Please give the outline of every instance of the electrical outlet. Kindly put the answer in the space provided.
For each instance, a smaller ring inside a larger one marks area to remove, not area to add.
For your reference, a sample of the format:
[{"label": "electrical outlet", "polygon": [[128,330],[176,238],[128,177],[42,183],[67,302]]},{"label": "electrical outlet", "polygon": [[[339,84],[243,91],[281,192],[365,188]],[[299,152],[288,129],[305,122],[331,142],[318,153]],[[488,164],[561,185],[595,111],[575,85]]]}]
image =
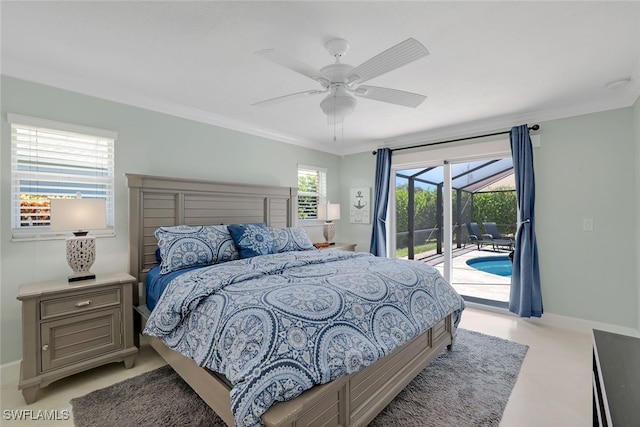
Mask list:
[{"label": "electrical outlet", "polygon": [[593,225],[594,227],[593,220],[593,219],[583,219],[583,231],[593,231]]}]

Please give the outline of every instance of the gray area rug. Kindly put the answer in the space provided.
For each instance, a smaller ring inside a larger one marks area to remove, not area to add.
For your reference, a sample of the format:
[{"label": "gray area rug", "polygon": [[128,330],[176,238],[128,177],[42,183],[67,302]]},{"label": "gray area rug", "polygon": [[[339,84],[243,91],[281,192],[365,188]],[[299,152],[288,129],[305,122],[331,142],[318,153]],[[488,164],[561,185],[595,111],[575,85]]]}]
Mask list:
[{"label": "gray area rug", "polygon": [[[447,426],[498,426],[527,350],[527,346],[460,328],[452,352],[445,350],[404,389],[369,425],[377,427],[396,426],[434,427]],[[200,426],[223,427],[224,423],[168,365],[71,400],[75,425],[79,427],[134,426]]]}]

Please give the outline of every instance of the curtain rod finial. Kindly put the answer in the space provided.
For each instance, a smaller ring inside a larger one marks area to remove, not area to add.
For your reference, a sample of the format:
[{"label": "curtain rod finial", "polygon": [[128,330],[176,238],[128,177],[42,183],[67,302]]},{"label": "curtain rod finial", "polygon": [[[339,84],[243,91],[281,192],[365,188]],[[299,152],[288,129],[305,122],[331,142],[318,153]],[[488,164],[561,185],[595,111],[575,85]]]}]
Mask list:
[{"label": "curtain rod finial", "polygon": [[540,126],[537,124],[536,124],[530,127],[532,128],[529,129],[536,131],[540,129]]}]

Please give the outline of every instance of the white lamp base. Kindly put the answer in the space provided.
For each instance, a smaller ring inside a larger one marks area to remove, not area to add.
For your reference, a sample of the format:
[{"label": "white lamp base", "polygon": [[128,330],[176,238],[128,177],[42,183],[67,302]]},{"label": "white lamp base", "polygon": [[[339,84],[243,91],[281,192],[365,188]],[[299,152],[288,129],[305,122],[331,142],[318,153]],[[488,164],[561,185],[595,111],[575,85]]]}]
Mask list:
[{"label": "white lamp base", "polygon": [[81,236],[77,237],[71,237],[66,239],[66,249],[67,261],[74,273],[68,277],[68,281],[71,282],[91,279],[95,279],[95,274],[91,273],[90,269],[95,260],[95,237],[89,236]]},{"label": "white lamp base", "polygon": [[324,223],[323,228],[323,235],[327,244],[334,244],[333,240],[335,233],[335,224],[332,222],[328,221]]}]

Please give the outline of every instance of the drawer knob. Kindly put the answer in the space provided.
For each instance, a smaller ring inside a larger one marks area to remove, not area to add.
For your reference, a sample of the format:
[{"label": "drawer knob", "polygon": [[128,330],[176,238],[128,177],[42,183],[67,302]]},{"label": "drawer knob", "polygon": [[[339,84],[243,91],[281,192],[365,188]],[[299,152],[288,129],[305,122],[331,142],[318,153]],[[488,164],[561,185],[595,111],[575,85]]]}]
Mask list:
[{"label": "drawer knob", "polygon": [[43,351],[47,351],[49,349],[49,345],[47,344],[45,344],[42,348]]},{"label": "drawer knob", "polygon": [[76,307],[81,307],[90,305],[92,301],[90,300],[86,300],[88,301],[82,301],[75,304]]}]

